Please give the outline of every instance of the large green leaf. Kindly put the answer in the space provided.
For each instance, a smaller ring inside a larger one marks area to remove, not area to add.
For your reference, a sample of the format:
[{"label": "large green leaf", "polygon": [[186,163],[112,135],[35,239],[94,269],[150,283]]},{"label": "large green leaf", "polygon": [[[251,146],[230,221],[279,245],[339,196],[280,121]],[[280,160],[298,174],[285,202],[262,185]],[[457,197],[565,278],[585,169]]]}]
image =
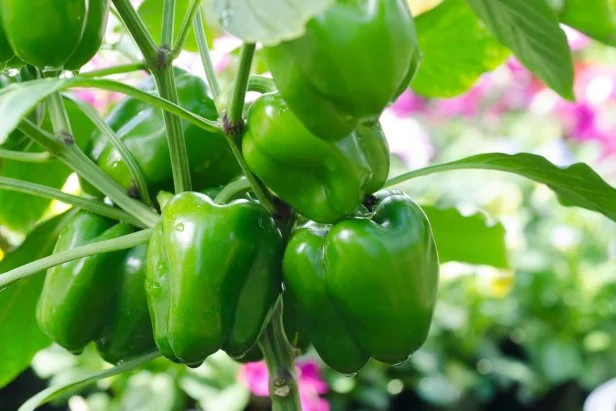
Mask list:
[{"label": "large green leaf", "polygon": [[557,16],[544,0],[466,0],[489,29],[501,42],[512,50],[523,65],[540,78],[551,88],[565,98],[574,100],[573,85],[573,61],[566,37],[559,24]]},{"label": "large green leaf", "polygon": [[67,80],[56,78],[49,78],[47,79],[30,81],[22,83],[14,83],[7,87],[0,90],[0,122],[0,143],[4,142],[7,138],[11,131],[13,131],[24,117],[35,108],[40,101],[55,92],[60,90],[66,84]]},{"label": "large green leaf", "polygon": [[[12,191],[0,190],[0,225],[17,232],[27,232],[33,228],[49,207],[51,200]],[[26,163],[18,161],[0,159],[0,176],[8,177],[36,183],[55,188],[62,188],[71,170],[59,161],[55,160],[44,163]],[[74,102],[68,99],[64,99],[67,111],[77,143],[83,147],[90,138],[95,128],[94,124],[80,111]],[[48,120],[43,124],[43,128],[50,130],[51,126]],[[33,148],[38,150],[38,146]]]},{"label": "large green leaf", "polygon": [[501,153],[485,153],[446,163],[432,166],[412,171],[390,179],[387,183],[388,187],[414,178],[439,172],[464,169],[479,169],[503,171],[517,174],[546,185],[557,194],[559,201],[566,206],[575,206],[598,212],[615,221],[616,221],[616,189],[605,182],[591,167],[583,163],[577,163],[567,167],[558,167],[541,156],[528,153],[521,153],[512,155]]},{"label": "large green leaf", "polygon": [[438,250],[440,262],[454,261],[479,265],[488,265],[500,268],[509,268],[505,238],[505,229],[500,223],[494,224],[489,224],[485,216],[480,213],[467,216],[463,215],[460,211],[454,208],[441,209],[433,206],[421,206],[430,221]]},{"label": "large green leaf", "polygon": [[214,6],[221,24],[230,33],[249,43],[260,42],[266,45],[273,45],[285,40],[296,38],[303,34],[305,25],[311,18],[325,10],[332,4],[334,0],[214,0]]},{"label": "large green leaf", "polygon": [[559,12],[560,21],[565,24],[573,28],[582,32],[592,38],[611,46],[616,46],[616,0],[565,0],[563,9]]},{"label": "large green leaf", "polygon": [[510,54],[509,50],[503,46],[490,34],[464,0],[447,0],[435,8],[418,16],[416,20],[416,27],[418,34],[419,42],[423,55],[423,61],[411,85],[412,89],[419,94],[431,97],[452,97],[463,93],[473,86],[482,74],[495,68],[502,64]]},{"label": "large green leaf", "polygon": [[[0,291],[0,387],[4,386],[14,379],[19,373],[29,366],[31,359],[37,351],[51,343],[49,339],[40,331],[35,318],[35,308],[45,276],[36,275],[8,287]],[[19,247],[7,253],[4,259],[0,263],[0,272],[5,272],[27,263],[50,255],[53,250],[55,242],[66,216],[62,215],[54,218],[38,226]]]}]

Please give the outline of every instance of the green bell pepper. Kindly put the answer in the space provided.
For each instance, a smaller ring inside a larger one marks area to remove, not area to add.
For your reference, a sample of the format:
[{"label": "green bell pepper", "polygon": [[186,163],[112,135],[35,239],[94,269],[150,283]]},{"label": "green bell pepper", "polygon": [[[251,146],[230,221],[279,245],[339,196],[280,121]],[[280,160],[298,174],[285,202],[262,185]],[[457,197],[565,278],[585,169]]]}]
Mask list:
[{"label": "green bell pepper", "polygon": [[[113,252],[93,255],[59,265],[48,270],[37,307],[37,318],[39,326],[52,340],[74,353],[80,353],[86,344],[101,337],[108,319],[110,303],[114,301],[120,279],[120,267],[125,258],[126,251]],[[132,228],[125,224],[115,224],[111,221],[92,213],[80,211],[68,221],[59,236],[53,253],[57,253],[90,243],[112,239],[132,232]]]},{"label": "green bell pepper", "polygon": [[124,262],[119,268],[121,279],[121,283],[107,323],[101,338],[96,341],[97,349],[102,358],[108,362],[116,364],[122,361],[156,350],[148,308],[145,289],[147,244],[133,248],[128,253]]},{"label": "green bell pepper", "polygon": [[156,344],[162,354],[173,361],[185,363],[192,366],[202,363],[207,356],[222,348],[232,357],[240,357],[254,346],[281,289],[280,261],[283,253],[282,236],[275,222],[259,204],[245,200],[237,200],[225,205],[217,205],[203,193],[185,192],[177,195],[167,203],[150,241],[147,259],[146,291]]},{"label": "green bell pepper", "polygon": [[384,191],[376,194],[379,202],[370,218],[354,217],[332,226],[311,225],[297,231],[292,237],[286,249],[283,261],[284,284],[306,318],[311,341],[322,359],[335,370],[347,374],[358,372],[370,357],[389,364],[401,363],[424,343],[429,329],[436,299],[439,265],[437,251],[428,219],[419,206],[403,193],[394,191]]},{"label": "green bell pepper", "polygon": [[[59,2],[55,0],[2,0],[0,4],[0,17],[3,33],[13,53],[25,62],[41,68],[77,70],[94,56],[100,47],[106,27],[109,8],[109,0],[76,0]],[[0,48],[5,59],[9,54],[6,46],[2,46],[0,41]]]},{"label": "green bell pepper", "polygon": [[[148,186],[156,190],[172,188],[172,170],[162,110],[136,99],[128,97],[118,103],[108,116],[106,122],[126,145],[144,174]],[[240,173],[240,168],[231,151],[223,134],[205,131],[191,123],[182,121],[193,183],[196,190],[207,187],[224,184]],[[181,69],[175,69],[176,85],[180,104],[183,108],[212,121],[217,118],[217,112],[213,101],[208,95],[207,86],[202,79]],[[133,186],[131,174],[126,164],[116,149],[102,135],[95,135],[90,155],[106,173],[128,190]],[[142,90],[152,92],[157,89],[153,77],[149,77],[138,87]]]},{"label": "green bell pepper", "polygon": [[277,87],[289,106],[306,127],[319,137],[330,140],[343,138],[355,129],[360,122],[374,122],[387,105],[398,97],[409,84],[420,62],[420,53],[412,15],[405,0],[361,0],[351,1],[337,0],[332,6],[309,21],[303,36],[264,49],[267,64],[272,73]]},{"label": "green bell pepper", "polygon": [[388,145],[379,125],[363,126],[339,141],[329,142],[319,138],[306,129],[277,92],[260,96],[248,110],[247,125],[242,144],[243,154],[250,170],[283,200],[307,218],[322,223],[331,223],[354,212],[365,196],[381,188],[387,179],[390,161]]}]

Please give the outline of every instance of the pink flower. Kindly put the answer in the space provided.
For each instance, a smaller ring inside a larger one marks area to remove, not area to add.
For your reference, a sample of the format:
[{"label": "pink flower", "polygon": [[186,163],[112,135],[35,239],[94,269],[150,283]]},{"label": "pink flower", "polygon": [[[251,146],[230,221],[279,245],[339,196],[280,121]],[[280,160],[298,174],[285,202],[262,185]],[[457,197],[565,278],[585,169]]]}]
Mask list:
[{"label": "pink flower", "polygon": [[590,39],[583,34],[576,30],[562,24],[561,26],[567,38],[569,45],[573,51],[581,50],[590,44]]},{"label": "pink flower", "polygon": [[[296,372],[298,379],[299,391],[301,404],[304,411],[329,411],[330,407],[328,401],[320,397],[321,394],[325,394],[328,390],[328,386],[322,377],[318,364],[312,360],[296,361]],[[250,390],[254,395],[261,396],[269,396],[268,379],[268,371],[264,361],[250,363],[244,364],[240,369],[238,377]]]},{"label": "pink flower", "polygon": [[404,91],[392,105],[391,108],[396,115],[403,117],[413,113],[426,111],[427,99],[414,93],[409,89]]}]

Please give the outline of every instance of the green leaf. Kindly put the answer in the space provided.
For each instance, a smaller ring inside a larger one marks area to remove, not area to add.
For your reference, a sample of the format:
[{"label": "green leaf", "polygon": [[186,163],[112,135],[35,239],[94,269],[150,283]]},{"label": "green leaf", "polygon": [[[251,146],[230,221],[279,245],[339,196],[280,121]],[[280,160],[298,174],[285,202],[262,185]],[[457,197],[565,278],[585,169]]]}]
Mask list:
[{"label": "green leaf", "polygon": [[[6,288],[0,291],[0,356],[0,387],[5,386],[27,367],[35,353],[52,342],[40,331],[35,318],[35,309],[45,276],[34,276]],[[38,226],[18,248],[8,252],[0,264],[0,272],[5,272],[37,259],[45,257],[52,253],[56,240],[65,219],[65,214],[54,218]]]},{"label": "green leaf", "polygon": [[463,0],[447,0],[435,8],[420,15],[415,19],[419,42],[423,55],[423,61],[418,70],[411,85],[412,89],[417,93],[430,97],[453,97],[463,93],[472,87],[483,73],[493,70],[504,62],[511,52],[498,42],[481,23],[475,14]]},{"label": "green leaf", "polygon": [[479,169],[503,171],[517,174],[546,185],[556,193],[561,204],[568,206],[576,206],[600,213],[616,222],[616,189],[605,182],[591,167],[583,163],[576,163],[567,167],[558,167],[541,156],[528,153],[521,153],[512,155],[501,153],[487,153],[473,156],[447,163],[431,166],[406,173],[391,179],[386,183],[386,187],[401,183],[412,178],[428,175],[439,172],[463,169]]},{"label": "green leaf", "polygon": [[[52,200],[7,190],[0,190],[0,225],[17,232],[29,232],[46,212]],[[8,177],[36,183],[54,188],[61,189],[72,170],[56,159],[45,163],[27,163],[11,160],[0,159],[0,176]],[[80,111],[74,102],[68,99],[64,99],[67,111],[77,143],[81,147],[87,145],[95,128],[93,123]],[[47,118],[42,127],[51,131],[50,122]]]},{"label": "green leaf", "polygon": [[494,224],[489,224],[485,215],[478,213],[466,216],[455,208],[442,209],[431,206],[421,206],[429,219],[438,249],[440,263],[454,261],[479,265],[488,265],[500,268],[509,268],[505,238],[505,229],[500,223]]},{"label": "green leaf", "polygon": [[594,39],[611,46],[616,46],[616,0],[566,0],[563,9],[559,12],[560,21],[565,24],[581,32]]},{"label": "green leaf", "polygon": [[544,0],[466,0],[493,34],[505,45],[513,51],[523,65],[545,82],[552,89],[568,100],[574,100],[573,83],[574,72],[572,57],[565,34],[560,27],[558,19],[556,15]]},{"label": "green leaf", "polygon": [[30,112],[31,112],[40,101],[63,87],[68,80],[56,78],[48,78],[50,79],[36,80],[20,83],[16,83],[0,90],[0,117],[2,120],[0,123],[0,143],[6,140],[10,132],[14,130],[22,119]]},{"label": "green leaf", "polygon": [[214,0],[214,6],[221,24],[228,32],[248,43],[260,42],[266,45],[274,45],[284,40],[289,40],[301,36],[304,31],[305,25],[311,18],[327,9],[335,0],[312,0],[308,1],[300,0]]},{"label": "green leaf", "polygon": [[161,355],[157,352],[153,352],[125,362],[120,365],[98,372],[79,377],[58,385],[52,386],[40,392],[31,398],[18,409],[18,411],[31,411],[57,397],[71,393],[85,387],[102,379],[135,369]]}]

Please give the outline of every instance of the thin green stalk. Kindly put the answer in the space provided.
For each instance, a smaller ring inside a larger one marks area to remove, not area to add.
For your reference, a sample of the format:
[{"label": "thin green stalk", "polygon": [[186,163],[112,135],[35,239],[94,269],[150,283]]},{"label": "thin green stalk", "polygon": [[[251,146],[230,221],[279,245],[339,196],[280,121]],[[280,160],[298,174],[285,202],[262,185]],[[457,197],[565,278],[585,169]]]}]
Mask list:
[{"label": "thin green stalk", "polygon": [[62,138],[69,138],[73,139],[73,134],[68,115],[65,109],[63,100],[60,92],[56,92],[49,96],[47,105],[54,132],[58,136],[62,136]]},{"label": "thin green stalk", "polygon": [[233,138],[227,135],[227,139],[233,154],[241,168],[244,175],[250,183],[252,188],[263,207],[272,215],[276,213],[276,208],[262,184],[250,170],[243,157],[240,149]]},{"label": "thin green stalk", "polygon": [[[171,161],[175,192],[178,193],[191,190],[192,188],[188,156],[181,119],[168,111],[163,112],[167,134],[167,139]],[[175,82],[173,66],[168,66],[153,74],[156,81],[158,90],[161,97],[175,104],[178,104],[178,97]]]},{"label": "thin green stalk", "polygon": [[221,93],[220,85],[218,81],[213,63],[211,57],[207,41],[205,29],[203,22],[203,17],[200,9],[199,8],[194,20],[194,30],[202,63],[204,69],[208,84],[212,93],[214,101],[218,101],[218,98]]},{"label": "thin green stalk", "polygon": [[226,117],[229,129],[234,130],[242,129],[242,114],[252,62],[256,48],[255,44],[248,43],[243,45],[240,55],[240,63],[231,101]]},{"label": "thin green stalk", "polygon": [[17,128],[24,133],[94,186],[107,196],[117,205],[142,223],[145,227],[153,227],[160,217],[150,208],[141,202],[129,197],[121,186],[107,175],[82,152],[76,146],[71,137],[61,141],[39,127],[28,119],[24,119]]},{"label": "thin green stalk", "polygon": [[245,177],[233,181],[222,189],[216,197],[215,200],[216,203],[223,204],[227,203],[239,195],[249,191],[253,188],[249,180]]},{"label": "thin green stalk", "polygon": [[258,344],[263,354],[268,369],[269,379],[269,394],[272,401],[272,411],[300,411],[302,410],[294,364],[294,351],[285,334],[282,319],[282,305],[280,299],[265,330]]},{"label": "thin green stalk", "polygon": [[180,107],[177,103],[173,103],[165,99],[121,82],[108,79],[92,79],[76,77],[67,81],[65,88],[71,87],[78,88],[83,87],[100,89],[118,92],[160,108],[173,114],[187,121],[208,132],[223,132],[222,128],[219,122],[206,119]]},{"label": "thin green stalk", "polygon": [[43,258],[21,266],[0,275],[0,290],[14,282],[28,277],[41,272],[49,268],[71,261],[91,255],[111,252],[134,247],[146,243],[152,235],[152,229],[147,229],[135,233],[108,240],[91,243],[81,246]]},{"label": "thin green stalk", "polygon": [[170,50],[172,46],[173,40],[174,28],[175,8],[176,0],[164,0],[163,14],[162,23],[162,27],[161,44],[162,48]]},{"label": "thin green stalk", "polygon": [[182,50],[186,41],[189,32],[194,19],[195,15],[199,9],[201,4],[201,0],[193,0],[193,1],[181,24],[180,31],[175,44],[172,50],[171,57],[174,61],[178,57]]},{"label": "thin green stalk", "polygon": [[142,53],[148,67],[152,68],[152,64],[156,67],[160,53],[158,47],[152,38],[140,17],[129,0],[112,0],[121,19]]},{"label": "thin green stalk", "polygon": [[262,94],[275,91],[276,89],[273,79],[264,76],[256,75],[250,75],[247,86],[247,90],[262,93]]},{"label": "thin green stalk", "polygon": [[101,69],[84,72],[78,74],[82,77],[88,78],[97,77],[101,77],[119,74],[131,73],[136,71],[147,70],[147,65],[143,62],[136,62],[127,64],[114,66]]},{"label": "thin green stalk", "polygon": [[0,158],[3,159],[12,160],[31,163],[44,163],[50,161],[53,157],[47,152],[26,152],[16,151],[12,150],[0,149]]},{"label": "thin green stalk", "polygon": [[96,126],[101,132],[103,136],[109,140],[113,147],[117,150],[124,161],[133,179],[133,181],[141,199],[148,205],[152,204],[149,194],[146,179],[141,169],[132,154],[124,143],[104,120],[100,116],[94,108],[80,99],[69,97],[77,106]]},{"label": "thin green stalk", "polygon": [[229,144],[233,154],[241,168],[243,173],[250,182],[257,197],[264,208],[271,214],[275,214],[277,210],[266,190],[261,183],[249,169],[243,157],[238,143],[241,141],[244,126],[242,116],[243,107],[249,79],[252,61],[255,50],[255,44],[245,44],[242,48],[237,78],[236,78],[228,112],[223,117],[225,135]]},{"label": "thin green stalk", "polygon": [[122,210],[117,208],[112,207],[100,201],[69,194],[57,189],[21,180],[4,177],[0,177],[0,189],[8,190],[50,199],[54,199],[112,219],[125,222],[143,228],[145,227],[141,222]]}]

